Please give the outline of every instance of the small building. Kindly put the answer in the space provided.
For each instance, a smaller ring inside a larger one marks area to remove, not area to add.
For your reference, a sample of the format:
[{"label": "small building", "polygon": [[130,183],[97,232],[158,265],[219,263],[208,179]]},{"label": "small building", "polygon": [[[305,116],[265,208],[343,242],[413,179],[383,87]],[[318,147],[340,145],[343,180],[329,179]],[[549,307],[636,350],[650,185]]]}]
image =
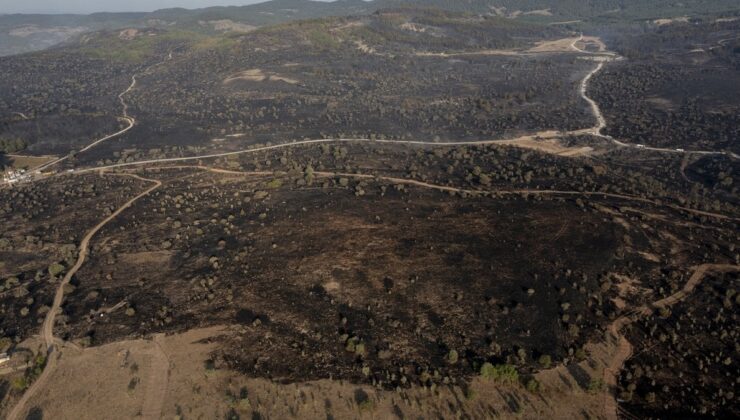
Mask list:
[{"label": "small building", "polygon": [[10,170],[6,171],[3,177],[3,182],[6,183],[11,184],[22,181],[28,178],[28,176],[25,169],[14,170]]}]

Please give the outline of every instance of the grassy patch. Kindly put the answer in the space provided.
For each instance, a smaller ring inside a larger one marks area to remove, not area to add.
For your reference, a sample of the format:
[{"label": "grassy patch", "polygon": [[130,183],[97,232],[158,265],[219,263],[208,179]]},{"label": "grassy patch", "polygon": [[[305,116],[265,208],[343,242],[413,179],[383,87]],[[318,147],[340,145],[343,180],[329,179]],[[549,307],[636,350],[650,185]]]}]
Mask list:
[{"label": "grassy patch", "polygon": [[174,30],[151,36],[146,34],[130,40],[119,39],[117,35],[111,34],[101,39],[97,39],[93,41],[88,45],[82,47],[81,51],[86,54],[95,58],[119,62],[141,62],[154,55],[156,51],[156,46],[170,42],[177,42],[194,43],[205,36],[195,32],[180,30]]},{"label": "grassy patch", "polygon": [[482,377],[501,383],[516,383],[519,377],[516,369],[513,365],[507,364],[500,364],[496,365],[486,362],[481,366],[480,373]]},{"label": "grassy patch", "polygon": [[232,48],[239,43],[239,36],[243,34],[229,34],[222,36],[216,36],[203,38],[194,43],[192,48],[197,51],[214,50],[224,50]]}]

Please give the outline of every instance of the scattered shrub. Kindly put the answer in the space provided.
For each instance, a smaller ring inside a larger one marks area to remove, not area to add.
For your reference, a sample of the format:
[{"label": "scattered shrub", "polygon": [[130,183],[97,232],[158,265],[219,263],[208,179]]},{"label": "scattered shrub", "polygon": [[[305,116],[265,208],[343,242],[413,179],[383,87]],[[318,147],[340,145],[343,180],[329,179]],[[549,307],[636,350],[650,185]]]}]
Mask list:
[{"label": "scattered shrub", "polygon": [[452,348],[447,355],[447,361],[451,364],[456,364],[459,358],[458,352]]},{"label": "scattered shrub", "polygon": [[551,356],[547,355],[541,355],[538,360],[538,362],[543,368],[548,369],[551,365],[552,361]]},{"label": "scattered shrub", "polygon": [[534,393],[538,392],[540,388],[540,384],[536,379],[532,378],[530,378],[526,383],[526,388],[529,392]]},{"label": "scattered shrub", "polygon": [[61,264],[57,263],[53,263],[48,267],[48,271],[51,276],[55,277],[60,274],[65,270],[65,267]]},{"label": "scattered shrub", "polygon": [[605,384],[603,380],[600,378],[592,378],[587,387],[587,391],[590,393],[597,393],[601,391],[605,388]]},{"label": "scattered shrub", "polygon": [[496,365],[486,362],[480,367],[480,375],[488,379],[503,383],[513,383],[518,381],[518,373],[515,367],[509,364],[500,364]]}]

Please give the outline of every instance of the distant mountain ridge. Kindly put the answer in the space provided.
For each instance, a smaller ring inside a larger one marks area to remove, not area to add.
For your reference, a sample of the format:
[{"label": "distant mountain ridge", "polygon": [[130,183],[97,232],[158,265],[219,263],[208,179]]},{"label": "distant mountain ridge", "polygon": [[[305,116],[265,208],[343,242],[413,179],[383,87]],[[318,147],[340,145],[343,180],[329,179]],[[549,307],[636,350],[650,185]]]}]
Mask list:
[{"label": "distant mountain ridge", "polygon": [[680,2],[673,0],[593,0],[586,2],[582,0],[341,0],[325,2],[307,0],[271,0],[263,3],[243,6],[212,7],[192,10],[179,8],[163,9],[148,13],[96,13],[88,15],[0,15],[0,56],[44,49],[64,41],[80,33],[105,29],[117,29],[129,27],[171,27],[208,32],[245,31],[254,27],[277,24],[288,21],[326,17],[369,14],[381,9],[407,6],[418,7],[432,7],[452,11],[501,16],[514,19],[526,19],[546,23],[560,21],[578,21],[586,19],[619,19],[636,20],[716,13],[740,13],[740,7],[735,0],[684,0]]}]

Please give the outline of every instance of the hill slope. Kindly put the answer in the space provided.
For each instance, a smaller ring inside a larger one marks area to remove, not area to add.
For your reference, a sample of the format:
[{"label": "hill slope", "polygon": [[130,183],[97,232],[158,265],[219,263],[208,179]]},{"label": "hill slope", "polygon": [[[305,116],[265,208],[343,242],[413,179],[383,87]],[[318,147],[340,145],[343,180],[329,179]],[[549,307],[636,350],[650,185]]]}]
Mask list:
[{"label": "hill slope", "polygon": [[366,15],[382,9],[406,6],[433,7],[445,10],[545,22],[596,20],[600,22],[629,21],[725,13],[740,13],[737,2],[732,0],[688,0],[681,2],[670,0],[657,0],[648,2],[636,0],[594,0],[587,3],[577,0],[390,0],[340,0],[332,2],[305,0],[273,0],[248,6],[215,7],[192,10],[177,8],[160,10],[150,13],[100,13],[88,15],[0,15],[0,56],[15,54],[47,48],[82,33],[103,29],[118,29],[128,27],[149,27],[168,28],[175,27],[209,33],[230,31],[245,32],[257,27],[297,20],[333,16]]}]

